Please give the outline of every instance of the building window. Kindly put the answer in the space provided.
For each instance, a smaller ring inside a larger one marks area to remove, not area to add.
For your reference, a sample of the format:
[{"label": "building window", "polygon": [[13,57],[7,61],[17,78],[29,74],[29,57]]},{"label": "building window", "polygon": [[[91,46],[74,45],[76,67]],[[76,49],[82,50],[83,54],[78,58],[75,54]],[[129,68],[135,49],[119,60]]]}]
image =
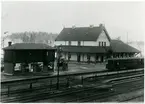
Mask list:
[{"label": "building window", "polygon": [[101,42],[103,41],[99,42],[99,46],[106,46],[106,42]]},{"label": "building window", "polygon": [[104,46],[106,46],[106,42],[104,42]]},{"label": "building window", "polygon": [[71,45],[71,41],[69,41],[69,45]]},{"label": "building window", "polygon": [[82,45],[81,44],[80,40],[79,42],[78,40],[78,46]]},{"label": "building window", "polygon": [[99,42],[99,46],[101,46],[101,42]]},{"label": "building window", "polygon": [[103,45],[104,41],[103,43],[102,41],[102,47]]}]

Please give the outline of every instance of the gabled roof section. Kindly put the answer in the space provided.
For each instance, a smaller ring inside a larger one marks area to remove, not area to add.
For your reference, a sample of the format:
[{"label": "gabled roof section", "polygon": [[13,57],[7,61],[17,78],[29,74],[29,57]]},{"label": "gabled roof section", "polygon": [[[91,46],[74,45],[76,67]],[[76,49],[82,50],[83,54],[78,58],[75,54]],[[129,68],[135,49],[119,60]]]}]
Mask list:
[{"label": "gabled roof section", "polygon": [[106,34],[110,42],[110,40],[111,40],[108,33],[105,28],[105,27],[101,25],[97,27],[82,27],[68,28],[63,28],[63,29],[58,36],[57,35],[56,41],[96,41],[102,31],[103,31],[103,29]]},{"label": "gabled roof section", "polygon": [[5,50],[54,50],[56,49],[52,47],[45,44],[39,43],[18,43],[14,44],[10,46],[3,48]]},{"label": "gabled roof section", "polygon": [[111,40],[111,47],[113,51],[114,52],[118,52],[118,53],[122,52],[129,53],[139,53],[140,51],[133,47],[125,43],[120,40]]}]

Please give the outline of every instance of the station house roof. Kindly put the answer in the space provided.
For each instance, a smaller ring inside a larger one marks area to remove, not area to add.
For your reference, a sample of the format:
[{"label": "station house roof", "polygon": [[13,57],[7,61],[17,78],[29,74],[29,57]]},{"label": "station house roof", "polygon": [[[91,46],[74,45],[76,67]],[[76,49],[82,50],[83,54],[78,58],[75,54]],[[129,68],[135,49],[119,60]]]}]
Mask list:
[{"label": "station house roof", "polygon": [[68,28],[64,28],[57,37],[55,41],[96,41],[103,30],[106,34],[106,35],[110,42],[111,46],[111,47],[107,48],[109,47],[103,48],[105,47],[91,46],[63,46],[63,50],[67,52],[80,52],[84,53],[82,52],[95,53],[102,53],[106,52],[109,48],[112,49],[113,52],[118,53],[139,53],[140,51],[125,43],[120,40],[113,40],[110,38],[108,33],[105,27],[101,24],[97,27],[92,26],[88,27],[76,27]]},{"label": "station house roof", "polygon": [[109,40],[109,41],[111,40],[107,31],[105,27],[104,27],[101,23],[100,26],[96,27],[92,26],[88,27],[77,27],[67,28],[63,28],[63,29],[57,37],[55,41],[96,41],[103,30],[105,32],[107,37]]},{"label": "station house roof", "polygon": [[39,43],[15,43],[17,44],[13,44],[10,46],[3,48],[5,50],[52,50],[56,49],[52,47],[45,44]]},{"label": "station house roof", "polygon": [[140,51],[133,47],[125,43],[120,40],[111,40],[111,47],[114,53],[115,52],[120,52],[124,53],[122,52],[127,53],[133,53],[131,52],[135,53],[139,53]]}]

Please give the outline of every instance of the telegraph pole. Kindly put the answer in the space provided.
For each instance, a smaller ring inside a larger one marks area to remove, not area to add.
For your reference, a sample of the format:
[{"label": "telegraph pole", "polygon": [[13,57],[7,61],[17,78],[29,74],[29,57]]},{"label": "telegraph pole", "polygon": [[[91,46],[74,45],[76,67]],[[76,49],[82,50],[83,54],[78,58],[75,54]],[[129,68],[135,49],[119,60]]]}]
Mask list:
[{"label": "telegraph pole", "polygon": [[57,89],[59,89],[59,71],[60,65],[59,67],[60,63],[61,53],[61,47],[59,45],[57,48],[57,69],[58,67],[57,72]]},{"label": "telegraph pole", "polygon": [[[4,47],[4,41],[6,37],[3,37],[3,41],[2,39],[3,43],[3,49]],[[8,31],[6,31],[5,30],[4,35],[8,33]]]}]

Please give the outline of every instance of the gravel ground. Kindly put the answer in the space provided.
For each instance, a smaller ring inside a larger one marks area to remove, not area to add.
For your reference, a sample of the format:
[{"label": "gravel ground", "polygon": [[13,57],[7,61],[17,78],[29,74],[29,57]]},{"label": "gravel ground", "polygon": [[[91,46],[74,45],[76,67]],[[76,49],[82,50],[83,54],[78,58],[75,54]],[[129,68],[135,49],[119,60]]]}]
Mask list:
[{"label": "gravel ground", "polygon": [[137,98],[136,98],[129,101],[130,102],[135,102],[133,103],[137,102],[136,103],[140,102],[144,102],[144,96],[142,96]]},{"label": "gravel ground", "polygon": [[81,63],[79,64],[80,63],[76,64],[70,63],[69,65],[68,63],[69,71],[73,72],[82,71],[100,71],[105,70],[105,64],[98,64],[100,63],[96,64],[86,64],[88,63],[82,64]]},{"label": "gravel ground", "polygon": [[[144,94],[144,89],[140,89],[142,90],[132,91],[134,92],[120,94],[116,96],[111,96],[113,97],[106,98],[106,102],[118,102],[123,101],[128,99],[132,99],[124,102],[143,102],[144,101],[143,97],[140,97],[141,96],[145,95]],[[137,98],[135,98],[136,96]],[[139,96],[139,97],[138,97],[138,96]]]}]

